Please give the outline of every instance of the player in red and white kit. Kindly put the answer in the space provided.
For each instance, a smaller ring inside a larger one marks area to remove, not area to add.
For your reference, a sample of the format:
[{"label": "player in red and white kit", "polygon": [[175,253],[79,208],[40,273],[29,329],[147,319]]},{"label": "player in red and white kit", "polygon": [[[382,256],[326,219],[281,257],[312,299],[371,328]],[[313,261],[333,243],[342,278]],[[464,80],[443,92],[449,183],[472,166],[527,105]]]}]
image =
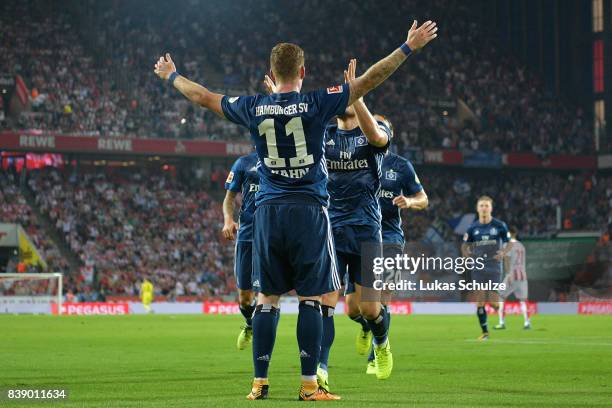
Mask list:
[{"label": "player in red and white kit", "polygon": [[521,311],[524,317],[524,329],[530,329],[531,327],[527,308],[528,290],[528,283],[526,271],[525,252],[525,248],[523,244],[517,240],[517,235],[518,231],[516,227],[511,227],[509,231],[511,236],[512,247],[505,259],[506,275],[504,282],[506,289],[500,292],[501,301],[499,303],[499,307],[498,311],[499,317],[499,323],[494,329],[505,329],[504,312],[504,302],[512,293],[520,302]]}]

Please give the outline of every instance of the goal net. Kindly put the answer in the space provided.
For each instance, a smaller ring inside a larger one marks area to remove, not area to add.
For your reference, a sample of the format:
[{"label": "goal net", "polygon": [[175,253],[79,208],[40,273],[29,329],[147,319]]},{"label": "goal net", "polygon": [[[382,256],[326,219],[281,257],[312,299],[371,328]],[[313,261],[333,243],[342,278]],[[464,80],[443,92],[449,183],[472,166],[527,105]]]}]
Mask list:
[{"label": "goal net", "polygon": [[0,314],[60,314],[62,303],[62,293],[63,275],[60,273],[0,273]]}]

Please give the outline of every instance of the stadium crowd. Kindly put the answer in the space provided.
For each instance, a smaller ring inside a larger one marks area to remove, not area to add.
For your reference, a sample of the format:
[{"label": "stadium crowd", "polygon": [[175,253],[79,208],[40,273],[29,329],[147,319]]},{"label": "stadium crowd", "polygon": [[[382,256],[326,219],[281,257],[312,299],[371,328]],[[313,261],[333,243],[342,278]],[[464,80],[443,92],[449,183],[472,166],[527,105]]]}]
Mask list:
[{"label": "stadium crowd", "polygon": [[[358,57],[360,71],[398,45],[406,34],[407,22],[413,18],[435,18],[446,41],[437,41],[423,53],[412,58],[402,72],[365,98],[372,111],[386,115],[395,126],[394,150],[403,155],[411,147],[514,152],[585,154],[594,152],[592,127],[584,111],[548,92],[539,77],[497,45],[480,20],[475,3],[416,0],[403,2],[338,0],[333,3],[311,0],[307,7],[297,0],[260,2],[258,8],[244,7],[246,0],[228,2],[187,0],[178,7],[170,2],[127,1],[110,3],[87,0],[78,2],[27,0],[0,2],[2,32],[0,74],[20,74],[30,91],[30,106],[15,119],[9,117],[0,124],[16,130],[33,129],[91,136],[196,138],[246,140],[244,131],[204,110],[195,108],[152,73],[153,64],[162,52],[171,52],[181,73],[226,94],[263,92],[261,81],[268,68],[269,49],[279,41],[294,41],[305,48],[307,72],[305,90],[338,83],[349,58]],[[97,300],[109,295],[137,295],[143,277],[152,277],[159,295],[220,296],[234,293],[233,244],[221,239],[221,202],[214,195],[226,178],[218,168],[211,175],[211,188],[203,189],[165,174],[149,174],[145,172],[68,172],[43,168],[28,175],[27,186],[36,198],[36,205],[83,264],[83,274],[74,273],[46,233],[18,186],[17,174],[0,172],[0,221],[21,223],[53,271],[67,272],[66,290],[78,300]],[[558,210],[562,229],[610,230],[612,223],[612,177],[596,174],[575,174],[416,168],[431,201],[428,210],[404,216],[407,239],[417,240],[438,220],[445,224],[474,210],[476,197],[485,193],[495,198],[495,216],[520,229],[523,236],[550,236],[559,231]]]},{"label": "stadium crowd", "polygon": [[349,57],[357,57],[362,70],[397,45],[406,35],[406,23],[413,17],[435,18],[445,39],[410,61],[401,76],[383,85],[365,100],[373,110],[383,113],[396,125],[399,152],[410,146],[479,150],[532,151],[542,155],[561,152],[570,154],[589,153],[594,149],[592,127],[583,111],[547,92],[541,80],[511,55],[505,54],[486,31],[473,3],[415,0],[387,6],[375,1],[357,2],[342,0],[321,7],[322,0],[313,0],[306,8],[298,1],[261,2],[257,8],[243,7],[245,0],[230,2],[189,0],[176,8],[174,4],[139,1],[104,3],[87,0],[68,7],[39,0],[27,0],[0,4],[0,23],[3,27],[0,72],[21,74],[32,93],[32,112],[23,112],[14,127],[108,136],[143,137],[200,137],[216,139],[245,139],[244,133],[235,126],[191,105],[155,77],[151,67],[160,53],[168,51],[173,54],[180,73],[227,93],[262,92],[261,81],[268,68],[268,52],[277,41],[293,41],[302,45],[306,53],[307,76],[306,89],[338,83]]},{"label": "stadium crowd", "polygon": [[[545,172],[523,172],[519,171],[505,172],[483,172],[479,170],[455,171],[451,178],[445,169],[428,168],[418,174],[430,198],[428,211],[413,213],[403,219],[407,222],[405,227],[411,239],[418,239],[424,234],[423,227],[429,226],[432,220],[439,219],[448,221],[468,213],[474,213],[477,196],[486,194],[494,198],[494,216],[519,229],[519,235],[523,237],[549,237],[562,230],[584,230],[599,231],[603,233],[612,231],[612,177],[592,173],[564,174]],[[560,212],[560,229],[557,220],[557,208]]]},{"label": "stadium crowd", "polygon": [[[18,177],[15,173],[9,172],[0,172],[0,222],[5,223],[21,225],[24,230],[40,253],[40,255],[46,262],[49,270],[56,272],[68,272],[68,263],[61,254],[57,246],[42,227],[36,214],[28,203],[18,187]],[[10,260],[6,271],[14,273],[20,268],[24,268],[19,272],[39,272],[43,270],[40,266],[24,265],[20,266],[18,257],[15,257]]]},{"label": "stadium crowd", "polygon": [[[222,215],[220,200],[167,174],[151,175],[143,171],[121,172],[85,172],[78,174],[47,168],[30,173],[27,185],[35,195],[38,208],[48,217],[73,252],[81,259],[84,269],[91,268],[98,284],[91,286],[84,274],[76,274],[75,281],[68,281],[67,290],[81,299],[94,299],[108,295],[138,295],[140,282],[147,275],[154,280],[157,293],[171,297],[182,296],[219,296],[234,293],[235,285],[233,274],[233,244],[221,237]],[[405,213],[404,220],[408,240],[418,240],[426,235],[427,229],[439,221],[448,227],[455,218],[474,212],[475,199],[483,193],[495,198],[494,215],[519,229],[522,237],[548,237],[558,232],[557,209],[559,205],[562,217],[562,229],[596,230],[609,234],[612,222],[612,177],[591,174],[525,173],[509,173],[497,172],[484,175],[473,170],[455,171],[451,178],[447,170],[423,167],[418,173],[430,198],[430,205],[426,211]],[[2,210],[0,220],[21,222],[44,253],[51,267],[66,271],[66,263],[37,232],[38,228],[31,210],[8,175],[2,177]],[[457,242],[460,237],[451,230],[446,239]]]},{"label": "stadium crowd", "polygon": [[28,182],[40,208],[55,224],[70,247],[80,258],[85,266],[94,267],[100,291],[106,294],[138,295],[140,282],[149,274],[153,276],[159,294],[168,295],[214,296],[233,292],[235,288],[233,277],[233,246],[228,242],[222,242],[219,233],[222,226],[221,204],[202,191],[191,191],[169,177],[161,176],[147,177],[140,173],[128,174],[115,173],[111,175],[88,173],[81,176],[65,175],[57,171],[41,171],[31,176]]}]

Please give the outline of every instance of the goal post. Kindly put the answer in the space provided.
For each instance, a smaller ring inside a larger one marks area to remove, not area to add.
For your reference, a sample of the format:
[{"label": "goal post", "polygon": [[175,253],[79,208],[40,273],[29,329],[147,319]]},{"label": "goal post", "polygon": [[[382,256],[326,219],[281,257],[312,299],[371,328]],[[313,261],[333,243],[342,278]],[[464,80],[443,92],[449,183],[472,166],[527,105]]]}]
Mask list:
[{"label": "goal post", "polygon": [[61,315],[63,296],[63,273],[0,273],[0,314],[56,314]]}]

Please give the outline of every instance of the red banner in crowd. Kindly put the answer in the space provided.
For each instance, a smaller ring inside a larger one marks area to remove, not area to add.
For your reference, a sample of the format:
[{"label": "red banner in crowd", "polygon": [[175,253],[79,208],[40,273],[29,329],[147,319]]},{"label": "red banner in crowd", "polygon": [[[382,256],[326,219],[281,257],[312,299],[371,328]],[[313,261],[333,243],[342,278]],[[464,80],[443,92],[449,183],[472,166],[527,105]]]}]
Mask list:
[{"label": "red banner in crowd", "polygon": [[612,302],[580,302],[578,309],[578,314],[597,314],[612,315]]},{"label": "red banner in crowd", "polygon": [[0,132],[0,150],[29,151],[56,152],[108,153],[119,154],[153,155],[174,156],[238,156],[247,154],[253,151],[251,144],[247,142],[230,142],[195,140],[161,139],[132,138],[85,136],[69,136],[49,133],[33,132],[18,133],[14,132]]},{"label": "red banner in crowd", "polygon": [[235,302],[203,302],[203,314],[240,314],[239,304]]},{"label": "red banner in crowd", "polygon": [[[503,155],[502,163],[504,167],[544,168],[557,169],[597,169],[598,165],[598,156],[572,155],[552,155],[542,159],[533,153],[507,153]],[[465,156],[461,151],[453,150],[425,150],[423,155],[425,164],[459,165],[467,165]]]},{"label": "red banner in crowd", "polygon": [[[28,132],[0,132],[0,150],[38,152],[76,152],[85,153],[178,156],[209,156],[214,157],[239,156],[247,154],[253,151],[252,145],[247,139],[243,142],[232,142],[197,140],[134,138],[87,136],[70,136],[51,133],[30,131]],[[502,159],[503,166],[510,167],[564,169],[596,169],[598,165],[598,156],[552,155],[542,159],[533,153],[505,153]],[[422,155],[424,164],[457,165],[467,165],[465,155],[459,150],[424,150]],[[485,158],[489,157],[484,152],[480,152]],[[481,156],[476,164],[483,162]]]},{"label": "red banner in crowd", "polygon": [[[63,303],[61,309],[61,315],[124,315],[129,314],[129,307],[128,303],[113,303],[92,302],[88,303]],[[57,315],[58,313],[58,304],[52,304],[52,314]]]},{"label": "red banner in crowd", "polygon": [[424,162],[428,164],[436,164],[455,165],[459,165],[463,164],[463,156],[460,151],[448,150],[424,150]]}]

